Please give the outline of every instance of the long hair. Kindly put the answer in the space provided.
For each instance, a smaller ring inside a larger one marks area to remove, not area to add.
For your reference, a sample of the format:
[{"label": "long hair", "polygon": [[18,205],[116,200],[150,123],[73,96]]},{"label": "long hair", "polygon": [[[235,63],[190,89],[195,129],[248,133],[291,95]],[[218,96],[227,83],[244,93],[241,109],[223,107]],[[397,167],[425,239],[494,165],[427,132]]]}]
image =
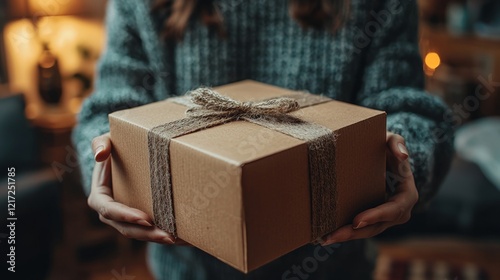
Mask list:
[{"label": "long hair", "polygon": [[[189,22],[192,17],[198,17],[204,25],[214,30],[222,37],[226,36],[222,15],[218,7],[214,4],[214,0],[157,0],[152,7],[153,12],[165,8],[168,12],[168,16],[163,24],[162,34],[166,39],[182,40],[184,34]],[[349,0],[289,0],[289,13],[302,27],[307,28],[321,29],[325,28],[333,32],[339,29],[344,22],[346,21],[349,9]]]}]

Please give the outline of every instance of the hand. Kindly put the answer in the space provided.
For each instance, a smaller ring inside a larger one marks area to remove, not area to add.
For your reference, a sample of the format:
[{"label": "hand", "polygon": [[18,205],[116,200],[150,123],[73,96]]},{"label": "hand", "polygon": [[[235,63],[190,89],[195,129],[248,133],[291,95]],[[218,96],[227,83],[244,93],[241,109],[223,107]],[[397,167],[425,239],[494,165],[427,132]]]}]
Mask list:
[{"label": "hand", "polygon": [[365,211],[357,215],[354,219],[352,224],[342,227],[330,234],[324,237],[322,245],[326,245],[343,242],[356,239],[362,239],[372,237],[395,225],[406,223],[411,218],[411,211],[418,200],[418,193],[415,184],[409,161],[409,155],[406,148],[404,138],[399,135],[387,132],[386,140],[387,146],[387,171],[386,178],[391,190],[391,195],[385,203],[377,207]]},{"label": "hand", "polygon": [[111,184],[111,161],[109,157],[112,149],[109,133],[94,138],[92,142],[92,148],[94,152],[96,164],[93,171],[91,192],[88,198],[88,205],[93,209],[99,213],[99,219],[104,223],[114,228],[126,237],[141,240],[169,244],[188,244],[179,239],[175,242],[174,237],[166,232],[154,226],[150,217],[142,211],[129,207],[114,200]]}]

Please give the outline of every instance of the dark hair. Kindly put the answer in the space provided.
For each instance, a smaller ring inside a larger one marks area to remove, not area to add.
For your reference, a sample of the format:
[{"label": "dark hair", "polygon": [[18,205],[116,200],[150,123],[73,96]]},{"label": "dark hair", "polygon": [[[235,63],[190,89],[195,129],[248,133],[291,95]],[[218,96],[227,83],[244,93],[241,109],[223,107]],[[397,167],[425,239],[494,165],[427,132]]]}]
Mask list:
[{"label": "dark hair", "polygon": [[[223,19],[219,8],[214,4],[214,0],[157,0],[151,10],[156,11],[162,9],[166,9],[169,15],[166,19],[163,26],[162,35],[168,39],[182,40],[189,21],[193,17],[199,17],[202,22],[209,28],[213,29],[222,37],[226,36],[226,32],[223,23]],[[324,28],[334,32],[344,23],[347,18],[349,7],[349,0],[289,0],[290,6],[290,14],[302,27],[319,29]]]}]

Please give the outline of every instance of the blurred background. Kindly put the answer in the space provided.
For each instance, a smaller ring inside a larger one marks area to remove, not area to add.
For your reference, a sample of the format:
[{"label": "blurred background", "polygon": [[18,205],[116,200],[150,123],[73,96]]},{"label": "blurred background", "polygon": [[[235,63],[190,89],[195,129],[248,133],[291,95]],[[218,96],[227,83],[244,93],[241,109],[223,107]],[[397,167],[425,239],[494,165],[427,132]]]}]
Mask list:
[{"label": "blurred background", "polygon": [[[83,100],[92,93],[96,62],[102,52],[106,37],[103,22],[106,0],[1,0],[0,5],[0,136],[0,167],[16,166],[16,192],[18,224],[16,230],[18,240],[16,265],[20,279],[152,279],[146,264],[144,243],[126,239],[98,221],[97,215],[88,209],[81,185],[76,154],[70,136]],[[418,0],[420,8],[420,45],[428,93],[442,97],[454,112],[445,118],[457,127],[455,142],[456,153],[451,169],[438,194],[425,212],[415,214],[409,223],[390,230],[376,239],[380,249],[375,279],[500,279],[500,142],[500,0]],[[0,189],[0,209],[7,209],[7,190],[3,185]],[[0,245],[5,247],[8,234],[0,229]],[[1,210],[0,219],[6,220],[6,211]]]}]

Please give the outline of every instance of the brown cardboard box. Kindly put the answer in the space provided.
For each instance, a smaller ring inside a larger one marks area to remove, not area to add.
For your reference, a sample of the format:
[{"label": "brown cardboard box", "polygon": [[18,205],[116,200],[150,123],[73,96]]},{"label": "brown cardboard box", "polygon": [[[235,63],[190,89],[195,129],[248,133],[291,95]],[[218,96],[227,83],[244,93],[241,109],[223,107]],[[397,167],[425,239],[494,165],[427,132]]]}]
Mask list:
[{"label": "brown cardboard box", "polygon": [[[170,147],[173,201],[178,236],[184,240],[244,272],[252,270],[314,240],[311,234],[311,205],[308,178],[308,158],[306,144],[302,141],[246,121],[235,121],[172,139]],[[338,227],[351,223],[354,216],[364,210],[383,202],[385,191],[385,153],[386,113],[336,101],[331,101],[289,113],[306,121],[316,123],[329,128],[337,133],[336,151],[336,178],[337,182],[336,213]],[[113,147],[112,160],[113,189],[116,200],[125,204],[143,210],[153,218],[148,151],[147,131],[158,125],[185,117],[186,107],[167,100],[109,114]],[[241,101],[260,100],[291,94],[288,90],[252,81],[243,81],[215,88],[219,93]]]}]

